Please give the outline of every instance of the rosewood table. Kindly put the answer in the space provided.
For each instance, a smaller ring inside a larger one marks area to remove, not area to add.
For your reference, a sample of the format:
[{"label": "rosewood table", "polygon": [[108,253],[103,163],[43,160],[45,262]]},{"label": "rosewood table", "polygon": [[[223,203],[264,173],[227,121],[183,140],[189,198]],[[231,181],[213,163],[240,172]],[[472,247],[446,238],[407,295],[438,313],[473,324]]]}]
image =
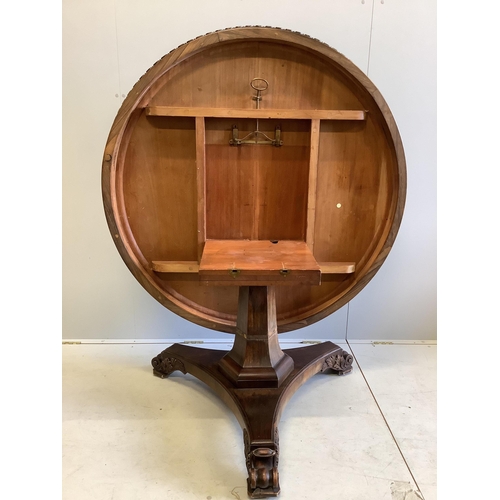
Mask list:
[{"label": "rosewood table", "polygon": [[336,50],[306,35],[278,28],[248,26],[217,31],[191,40],[166,54],[139,79],[124,101],[112,125],[104,151],[102,169],[102,189],[105,212],[111,235],[125,264],[143,288],[159,303],[193,324],[234,335],[234,346],[228,353],[174,344],[152,360],[154,374],[165,378],[175,370],[192,374],[212,388],[237,416],[243,430],[249,497],[277,496],[280,490],[278,474],[279,451],[278,426],[281,412],[293,393],[313,374],[327,370],[343,375],[352,369],[352,356],[329,341],[297,349],[281,350],[278,334],[293,331],[320,321],[349,302],[372,279],[390,252],[402,218],[406,189],[406,167],[401,139],[394,119],[382,95],[362,71]]}]

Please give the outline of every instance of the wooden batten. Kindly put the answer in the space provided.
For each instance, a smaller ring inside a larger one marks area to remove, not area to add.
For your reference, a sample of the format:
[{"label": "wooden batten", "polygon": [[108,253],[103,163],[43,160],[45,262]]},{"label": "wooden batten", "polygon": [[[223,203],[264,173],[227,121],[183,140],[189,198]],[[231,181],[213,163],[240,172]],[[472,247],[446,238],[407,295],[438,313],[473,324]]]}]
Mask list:
[{"label": "wooden batten", "polygon": [[320,119],[312,119],[311,124],[310,149],[309,178],[308,185],[307,214],[306,242],[312,253],[314,249],[314,236],[315,226],[316,204],[317,181],[318,167],[320,132]]},{"label": "wooden batten", "polygon": [[[194,261],[152,261],[152,270],[159,273],[168,273],[166,274],[181,273],[192,274],[199,273],[200,266],[198,262]],[[322,274],[347,274],[354,273],[356,267],[354,262],[319,262],[318,264]]]},{"label": "wooden batten", "polygon": [[181,107],[159,106],[150,106],[145,108],[147,116],[156,116],[171,117],[175,116],[194,117],[227,118],[289,119],[333,120],[366,120],[366,112],[363,110],[336,110],[280,109],[245,109],[206,107]]},{"label": "wooden batten", "polygon": [[197,116],[195,120],[196,146],[196,158],[197,180],[197,226],[198,252],[198,261],[200,261],[206,237],[206,163],[205,140],[205,119],[201,116]]},{"label": "wooden batten", "polygon": [[199,263],[196,261],[152,261],[152,267],[153,271],[160,273],[199,273]]},{"label": "wooden batten", "polygon": [[355,272],[356,266],[355,262],[319,262],[320,269],[322,274],[351,274]]}]

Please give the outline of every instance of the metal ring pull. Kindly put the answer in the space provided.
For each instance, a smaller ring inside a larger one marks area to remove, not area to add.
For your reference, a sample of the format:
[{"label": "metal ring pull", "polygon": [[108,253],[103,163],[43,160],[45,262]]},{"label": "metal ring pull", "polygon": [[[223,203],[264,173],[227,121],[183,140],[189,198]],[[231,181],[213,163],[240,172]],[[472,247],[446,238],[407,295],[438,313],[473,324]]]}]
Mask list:
[{"label": "metal ring pull", "polygon": [[[269,85],[268,81],[262,78],[253,78],[250,83],[250,86],[256,91],[256,95],[251,98],[256,101],[256,109],[259,109],[260,105],[260,102],[262,99],[261,93],[266,90],[267,90]],[[255,82],[265,82],[261,85],[256,85]],[[257,120],[257,125],[258,123],[258,118]],[[258,131],[258,126],[257,129]]]},{"label": "metal ring pull", "polygon": [[[251,87],[258,92],[261,92],[267,90],[269,85],[268,81],[262,78],[253,78],[250,83]],[[255,85],[254,82],[255,82],[258,81],[264,82],[265,86],[260,87]]]}]

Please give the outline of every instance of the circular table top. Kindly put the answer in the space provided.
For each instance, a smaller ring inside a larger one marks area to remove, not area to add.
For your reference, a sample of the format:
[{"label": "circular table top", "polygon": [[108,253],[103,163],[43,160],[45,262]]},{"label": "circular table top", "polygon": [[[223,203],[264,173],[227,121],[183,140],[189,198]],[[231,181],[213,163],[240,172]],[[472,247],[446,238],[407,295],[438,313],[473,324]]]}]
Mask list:
[{"label": "circular table top", "polygon": [[379,91],[360,69],[331,47],[305,35],[277,28],[243,27],[218,31],[189,41],[164,56],[142,76],[125,99],[112,126],[104,152],[102,175],[103,202],[111,235],[123,260],[141,285],[164,306],[196,324],[226,332],[235,332],[238,295],[236,286],[211,286],[200,279],[199,266],[207,240],[293,241],[306,243],[321,270],[321,285],[278,286],[276,292],[278,327],[280,332],[294,330],[324,318],[348,302],[371,280],[389,253],[401,222],[406,192],[406,169],[402,144],[394,118]]}]

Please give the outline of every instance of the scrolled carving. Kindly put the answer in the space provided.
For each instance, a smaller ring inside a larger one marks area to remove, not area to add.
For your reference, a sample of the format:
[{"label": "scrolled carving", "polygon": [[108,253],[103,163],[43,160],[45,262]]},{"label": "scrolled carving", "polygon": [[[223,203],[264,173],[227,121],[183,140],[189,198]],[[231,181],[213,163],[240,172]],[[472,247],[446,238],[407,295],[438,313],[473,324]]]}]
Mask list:
[{"label": "scrolled carving", "polygon": [[342,374],[348,373],[352,370],[353,356],[349,353],[347,351],[343,350],[341,354],[337,353],[330,356],[325,359],[321,370],[322,372],[328,369],[331,369]]},{"label": "scrolled carving", "polygon": [[244,451],[246,462],[246,467],[249,472],[252,466],[251,460],[250,443],[248,432],[246,429],[243,429],[244,447]]},{"label": "scrolled carving", "polygon": [[152,359],[151,363],[153,367],[156,374],[166,377],[168,377],[173,371],[178,370],[186,374],[186,370],[183,362],[174,357],[168,356],[163,356],[163,353],[162,353]]},{"label": "scrolled carving", "polygon": [[260,446],[252,449],[250,438],[247,429],[243,430],[244,443],[246,464],[248,472],[248,493],[251,498],[264,498],[270,496],[276,496],[280,490],[279,482],[278,463],[278,456],[279,452],[278,443],[278,430],[275,426],[274,437],[274,449]]}]

